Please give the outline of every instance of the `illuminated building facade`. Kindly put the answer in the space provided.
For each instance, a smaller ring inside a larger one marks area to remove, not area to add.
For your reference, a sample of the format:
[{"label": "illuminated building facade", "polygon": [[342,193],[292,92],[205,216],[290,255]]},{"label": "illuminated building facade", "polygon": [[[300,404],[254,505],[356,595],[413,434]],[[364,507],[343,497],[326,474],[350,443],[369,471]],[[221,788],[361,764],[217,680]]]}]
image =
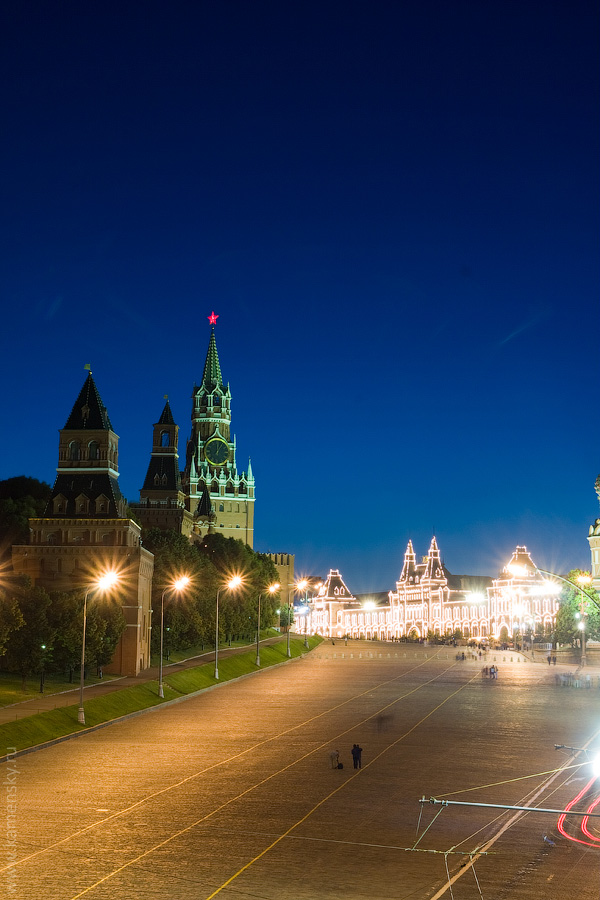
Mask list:
[{"label": "illuminated building facade", "polygon": [[[590,546],[591,562],[592,584],[596,591],[600,592],[600,518],[596,518],[594,524],[589,527],[588,541]],[[600,474],[595,481],[595,489],[600,501]]]},{"label": "illuminated building facade", "polygon": [[559,605],[553,587],[537,569],[525,547],[517,547],[510,561],[497,579],[480,576],[454,576],[444,567],[435,536],[431,542],[427,556],[417,563],[412,541],[408,543],[399,580],[394,591],[389,591],[386,600],[378,602],[354,596],[346,586],[338,570],[333,569],[313,600],[309,620],[309,630],[331,638],[347,636],[354,638],[389,640],[406,637],[420,638],[449,636],[460,630],[464,638],[489,639],[507,642],[518,637],[552,631]]}]

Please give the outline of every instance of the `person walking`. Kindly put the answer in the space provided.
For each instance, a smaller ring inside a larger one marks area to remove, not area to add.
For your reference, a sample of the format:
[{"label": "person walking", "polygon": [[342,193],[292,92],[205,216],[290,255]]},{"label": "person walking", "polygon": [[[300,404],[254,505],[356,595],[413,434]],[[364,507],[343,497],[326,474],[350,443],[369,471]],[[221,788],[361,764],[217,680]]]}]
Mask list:
[{"label": "person walking", "polygon": [[338,769],[339,757],[339,750],[334,750],[330,752],[331,769]]}]

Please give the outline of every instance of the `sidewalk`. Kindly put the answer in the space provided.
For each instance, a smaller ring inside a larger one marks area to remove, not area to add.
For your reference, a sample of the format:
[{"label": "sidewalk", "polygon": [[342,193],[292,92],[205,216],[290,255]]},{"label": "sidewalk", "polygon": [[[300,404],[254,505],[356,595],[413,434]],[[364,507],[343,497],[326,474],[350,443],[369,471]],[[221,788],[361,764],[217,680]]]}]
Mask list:
[{"label": "sidewalk", "polygon": [[[51,694],[39,694],[27,700],[0,708],[0,725],[50,710],[79,704],[79,683],[67,691]],[[125,676],[114,678],[108,681],[84,687],[84,701],[151,681],[157,681],[159,676],[159,666],[153,666],[137,676]],[[163,679],[171,672],[197,667],[214,660],[214,649],[194,657],[174,663],[163,663]],[[219,659],[245,652],[257,645],[253,642],[240,647],[230,648],[219,647]],[[271,645],[287,639],[280,635],[260,641],[261,647]],[[293,633],[291,637],[299,637]]]}]

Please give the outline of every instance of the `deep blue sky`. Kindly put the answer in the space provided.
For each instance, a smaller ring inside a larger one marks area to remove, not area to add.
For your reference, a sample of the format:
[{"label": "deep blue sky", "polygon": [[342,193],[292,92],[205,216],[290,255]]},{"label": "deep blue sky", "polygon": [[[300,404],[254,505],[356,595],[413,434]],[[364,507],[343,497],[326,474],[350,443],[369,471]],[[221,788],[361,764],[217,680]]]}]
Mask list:
[{"label": "deep blue sky", "polygon": [[2,229],[0,233],[2,478],[23,474],[54,481],[58,438],[90,364],[120,441],[121,486],[128,499],[136,501],[150,455],[152,429],[168,393],[184,444],[189,431],[191,385],[201,377],[214,308],[223,376],[231,384],[240,469],[251,455],[257,485],[255,548],[296,553],[297,571],[323,574],[338,567],[353,592],[394,588],[408,537],[423,554],[434,530],[450,571],[495,575],[516,544],[526,544],[539,564],[559,571],[588,564],[587,528],[600,512],[593,485],[600,466],[598,414],[598,10],[592,2],[441,0],[358,2],[40,2],[12,1],[0,7]]}]

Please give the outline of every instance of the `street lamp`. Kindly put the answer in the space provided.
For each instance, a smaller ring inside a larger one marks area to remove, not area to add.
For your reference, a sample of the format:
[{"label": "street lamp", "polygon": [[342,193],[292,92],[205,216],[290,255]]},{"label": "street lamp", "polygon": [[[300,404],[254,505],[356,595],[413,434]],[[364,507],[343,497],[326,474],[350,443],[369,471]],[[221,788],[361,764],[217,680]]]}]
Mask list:
[{"label": "street lamp", "polygon": [[[582,667],[586,666],[586,639],[585,630],[586,626],[585,617],[586,614],[584,596],[586,592],[580,587],[580,598],[581,620],[578,627],[581,629],[581,663]],[[579,585],[590,585],[592,581],[591,575],[580,574],[576,579]]]},{"label": "street lamp", "polygon": [[[256,644],[256,659],[255,663],[257,667],[260,667],[260,651],[259,647],[260,633],[261,609],[261,603],[262,593],[258,593],[257,631]],[[273,594],[277,592],[280,588],[279,583],[274,583],[267,588],[267,592]]]},{"label": "street lamp", "polygon": [[83,624],[82,645],[80,675],[80,687],[78,717],[78,724],[85,725],[85,716],[83,700],[85,662],[85,646],[86,634],[87,612],[87,602],[88,596],[91,592],[96,591],[100,592],[109,590],[119,581],[119,577],[117,573],[113,571],[109,571],[100,577],[95,583],[88,587],[84,595],[83,616]]},{"label": "street lamp", "polygon": [[242,582],[242,578],[239,576],[234,576],[223,586],[217,590],[216,601],[215,639],[215,655],[214,676],[215,680],[219,680],[218,663],[219,635],[219,597],[222,590],[234,590],[241,586]]},{"label": "street lamp", "polygon": [[308,613],[308,591],[309,583],[307,579],[303,579],[297,585],[298,589],[305,592],[305,607],[304,612],[305,616],[304,625],[304,645],[307,650],[308,648],[307,621]]},{"label": "street lamp", "polygon": [[[286,654],[289,659],[291,657],[290,638],[293,607],[293,593],[305,590],[308,585],[307,579],[303,579],[298,582],[288,585],[288,615],[287,638],[287,643]],[[290,604],[290,594],[292,594],[292,601]]]},{"label": "street lamp", "polygon": [[308,632],[307,628],[308,616],[310,609],[308,605],[301,607],[298,611],[304,618],[304,645],[305,649],[309,649],[308,640]]},{"label": "street lamp", "polygon": [[40,693],[44,693],[45,677],[45,656],[46,644],[41,644],[40,647],[42,652],[41,655],[41,662],[40,685]]},{"label": "street lamp", "polygon": [[190,583],[190,578],[187,576],[182,576],[165,588],[162,593],[161,600],[160,638],[159,682],[158,691],[159,698],[164,698],[163,679],[163,648],[164,626],[164,601],[166,593],[170,591],[174,593],[181,593]]}]

